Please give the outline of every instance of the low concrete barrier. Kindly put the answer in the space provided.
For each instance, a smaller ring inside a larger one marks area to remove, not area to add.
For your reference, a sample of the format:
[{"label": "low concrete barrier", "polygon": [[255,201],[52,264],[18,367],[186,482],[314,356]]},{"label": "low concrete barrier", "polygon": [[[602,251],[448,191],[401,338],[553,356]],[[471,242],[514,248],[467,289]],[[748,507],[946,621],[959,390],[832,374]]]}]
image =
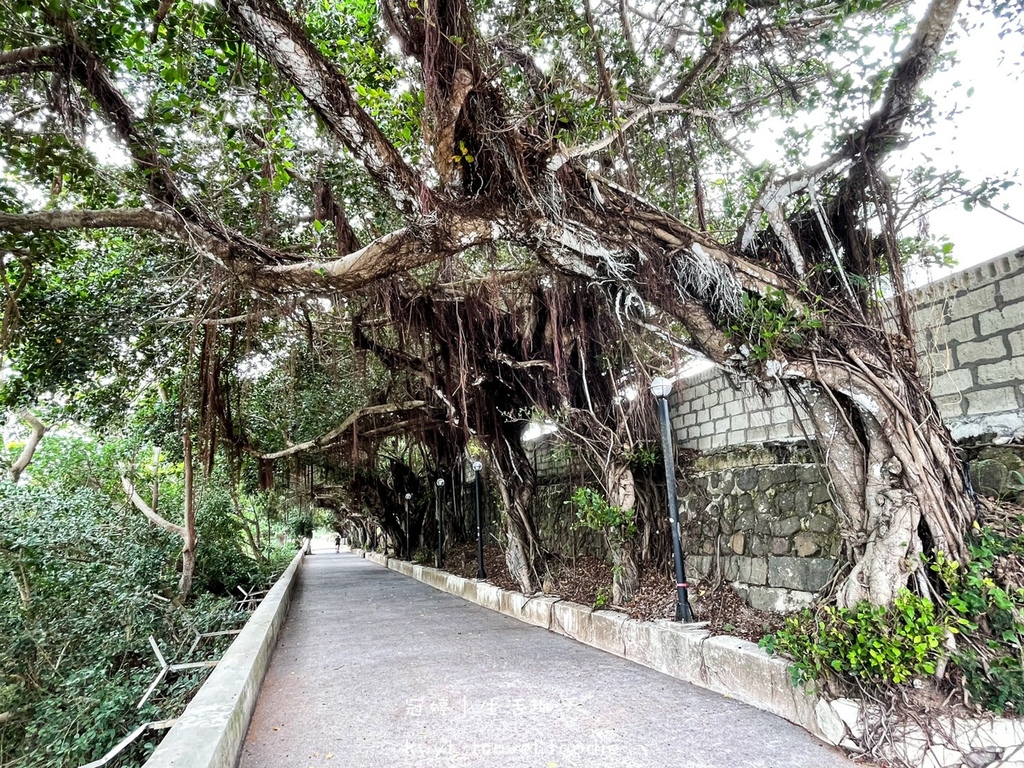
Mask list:
[{"label": "low concrete barrier", "polygon": [[[729,636],[713,636],[699,625],[690,625],[664,620],[650,622],[631,619],[618,612],[599,610],[549,596],[528,597],[493,585],[355,548],[352,552],[431,586],[529,624],[549,630],[668,675],[727,696],[786,719],[828,743],[857,751],[865,715],[863,703],[849,699],[829,700],[815,693],[811,687],[792,685],[791,664],[780,657],[772,656],[753,643]],[[947,768],[983,766],[990,768],[1024,768],[1024,721],[998,718],[947,720],[927,734],[916,724],[897,726],[891,746],[892,756],[923,768]],[[867,711],[868,720],[878,719],[883,713]]]},{"label": "low concrete barrier", "polygon": [[185,710],[146,763],[144,768],[234,768],[237,764],[262,682],[266,673],[281,628],[286,617],[306,549],[303,547],[271,589]]}]

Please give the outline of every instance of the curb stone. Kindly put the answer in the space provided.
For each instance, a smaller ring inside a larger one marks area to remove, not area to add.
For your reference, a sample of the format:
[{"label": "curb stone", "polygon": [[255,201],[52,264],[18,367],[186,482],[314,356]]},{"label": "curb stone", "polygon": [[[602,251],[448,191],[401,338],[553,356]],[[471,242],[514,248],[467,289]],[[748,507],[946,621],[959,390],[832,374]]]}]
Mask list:
[{"label": "curb stone", "polygon": [[265,676],[293,595],[306,551],[303,546],[264,598],[199,690],[145,764],[143,768],[233,768],[237,765],[263,680]]}]

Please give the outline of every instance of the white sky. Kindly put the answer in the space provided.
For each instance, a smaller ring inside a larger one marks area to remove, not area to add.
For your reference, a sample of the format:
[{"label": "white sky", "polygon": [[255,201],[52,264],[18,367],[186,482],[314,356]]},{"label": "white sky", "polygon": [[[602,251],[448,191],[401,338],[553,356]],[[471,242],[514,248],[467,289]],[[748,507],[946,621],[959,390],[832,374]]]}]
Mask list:
[{"label": "white sky", "polygon": [[[958,166],[975,182],[987,177],[1018,175],[1018,184],[996,198],[994,208],[1008,205],[1007,214],[1024,221],[1024,134],[1020,129],[1024,115],[1021,99],[1023,86],[1024,42],[1018,34],[999,39],[997,24],[991,22],[966,34],[960,30],[950,44],[958,53],[959,62],[948,70],[933,77],[925,87],[936,100],[941,115],[960,105],[962,112],[937,127],[935,136],[919,140],[905,153],[908,165],[927,153],[940,168]],[[944,207],[931,215],[930,226],[933,234],[946,236],[954,245],[953,255],[961,269],[1024,246],[1024,226],[992,210],[977,208],[969,213],[958,204]],[[971,96],[967,95],[969,87],[974,89]]]}]

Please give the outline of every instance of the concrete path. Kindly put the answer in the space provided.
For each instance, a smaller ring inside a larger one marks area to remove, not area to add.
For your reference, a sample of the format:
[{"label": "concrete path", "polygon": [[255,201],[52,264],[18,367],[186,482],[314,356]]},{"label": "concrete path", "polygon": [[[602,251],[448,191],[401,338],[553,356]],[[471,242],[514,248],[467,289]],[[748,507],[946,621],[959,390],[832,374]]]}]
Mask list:
[{"label": "concrete path", "polygon": [[353,555],[324,549],[322,541],[315,555],[306,559],[295,599],[262,689],[239,768],[646,768],[654,766],[760,768],[853,766],[843,755],[784,720],[589,647],[469,603]]}]

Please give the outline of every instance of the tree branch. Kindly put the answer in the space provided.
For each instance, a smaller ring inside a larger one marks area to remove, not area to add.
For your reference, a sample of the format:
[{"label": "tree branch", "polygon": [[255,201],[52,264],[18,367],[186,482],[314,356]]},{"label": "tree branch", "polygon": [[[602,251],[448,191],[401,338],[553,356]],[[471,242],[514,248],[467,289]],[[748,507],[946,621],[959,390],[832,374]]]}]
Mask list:
[{"label": "tree branch", "polygon": [[124,489],[128,497],[134,506],[138,509],[153,523],[157,526],[180,537],[184,540],[187,540],[187,533],[184,527],[169,522],[154,511],[142,498],[135,489],[133,484],[127,476],[122,476],[121,480]]},{"label": "tree branch", "polygon": [[471,247],[488,243],[496,239],[495,224],[488,220],[454,214],[449,222],[434,222],[425,230],[408,227],[386,234],[355,252],[333,261],[309,261],[293,264],[268,267],[260,273],[275,280],[301,284],[306,287],[317,284],[337,290],[349,290],[375,280],[412,269],[461,252]]},{"label": "tree branch", "polygon": [[737,16],[737,12],[731,9],[724,12],[721,19],[722,31],[717,35],[701,57],[693,66],[683,79],[664,101],[671,102],[677,102],[695,85],[700,77],[718,65],[724,53],[728,53],[728,42],[730,37],[731,25]]},{"label": "tree branch", "polygon": [[717,117],[714,113],[703,110],[695,109],[689,106],[676,103],[656,103],[639,108],[631,113],[613,133],[599,140],[587,145],[568,148],[562,153],[564,157],[575,158],[591,154],[607,147],[624,136],[623,134],[645,118],[656,114],[686,112],[686,113],[710,118]]},{"label": "tree branch", "polygon": [[41,59],[54,56],[60,49],[56,46],[31,46],[5,51],[0,51],[0,65],[19,64],[32,62],[36,62]]},{"label": "tree branch", "polygon": [[931,70],[958,10],[960,0],[932,0],[925,14],[915,31],[910,43],[898,62],[888,83],[882,105],[858,133],[850,138],[850,147],[853,152],[862,152],[873,159],[878,159],[890,150],[901,131],[915,101],[916,92],[921,82]]},{"label": "tree branch", "polygon": [[363,417],[367,416],[392,413],[417,409],[426,405],[425,401],[419,400],[398,403],[369,406],[361,409],[350,415],[342,424],[326,433],[312,440],[291,446],[280,451],[258,455],[260,459],[267,460],[282,458],[309,450],[319,450],[333,443],[354,424]]},{"label": "tree branch", "polygon": [[223,0],[224,7],[247,41],[274,65],[289,83],[299,91],[336,137],[340,139],[356,159],[391,198],[403,214],[414,214],[423,209],[421,198],[426,192],[418,176],[407,164],[370,116],[357,103],[346,80],[337,67],[325,57],[275,0]]},{"label": "tree branch", "polygon": [[32,413],[26,409],[19,414],[19,418],[31,428],[31,433],[19,457],[9,468],[8,475],[11,482],[17,483],[22,473],[30,463],[47,429],[45,425]]},{"label": "tree branch", "polygon": [[[259,265],[294,261],[294,257],[275,250],[230,229],[210,216],[180,188],[168,162],[157,145],[137,128],[133,109],[112,81],[104,64],[78,37],[73,23],[66,13],[47,11],[48,20],[64,38],[65,46],[58,51],[67,57],[71,75],[87,91],[111,125],[115,134],[126,146],[136,166],[147,178],[147,192],[154,201],[173,210],[182,220],[202,232],[203,247],[227,261],[241,261]],[[197,230],[192,228],[189,236],[198,237]]]},{"label": "tree branch", "polygon": [[173,216],[148,209],[117,209],[99,210],[80,209],[76,210],[59,210],[20,214],[0,211],[0,230],[18,234],[30,232],[75,229],[129,228],[183,234],[188,231],[183,222]]}]

